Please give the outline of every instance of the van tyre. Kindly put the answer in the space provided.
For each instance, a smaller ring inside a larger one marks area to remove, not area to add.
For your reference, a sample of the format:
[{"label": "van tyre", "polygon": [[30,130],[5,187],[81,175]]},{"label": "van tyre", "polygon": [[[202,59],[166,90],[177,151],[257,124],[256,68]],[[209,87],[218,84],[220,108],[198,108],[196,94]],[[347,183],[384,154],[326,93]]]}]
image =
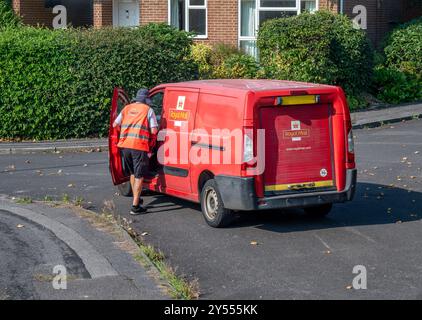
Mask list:
[{"label": "van tyre", "polygon": [[332,209],[332,205],[333,206],[330,202],[330,204],[326,204],[310,207],[304,208],[305,213],[310,216],[318,218],[319,217],[324,217],[328,215]]},{"label": "van tyre", "polygon": [[127,197],[129,197],[133,196],[132,190],[130,182],[125,182],[125,183],[118,185],[118,188],[120,195]]},{"label": "van tyre", "polygon": [[216,183],[214,179],[209,179],[204,185],[201,191],[201,207],[204,218],[208,225],[215,228],[220,228],[228,226],[233,220],[234,216],[231,210],[224,208],[222,198],[219,191]]}]

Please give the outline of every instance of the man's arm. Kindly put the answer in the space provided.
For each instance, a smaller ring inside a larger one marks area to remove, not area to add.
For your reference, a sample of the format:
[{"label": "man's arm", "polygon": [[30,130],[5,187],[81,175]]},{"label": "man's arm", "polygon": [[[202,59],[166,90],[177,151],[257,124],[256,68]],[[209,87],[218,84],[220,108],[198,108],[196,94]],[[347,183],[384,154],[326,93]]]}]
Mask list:
[{"label": "man's arm", "polygon": [[154,110],[150,107],[148,114],[148,120],[151,134],[154,135],[156,135],[158,132],[158,124]]},{"label": "man's arm", "polygon": [[150,107],[148,114],[148,121],[151,135],[149,143],[150,150],[152,150],[155,146],[157,139],[158,128],[158,124],[154,110]]},{"label": "man's arm", "polygon": [[116,119],[113,124],[113,128],[117,128],[115,127],[119,126],[119,128],[122,122],[122,119],[123,117],[121,112]]}]

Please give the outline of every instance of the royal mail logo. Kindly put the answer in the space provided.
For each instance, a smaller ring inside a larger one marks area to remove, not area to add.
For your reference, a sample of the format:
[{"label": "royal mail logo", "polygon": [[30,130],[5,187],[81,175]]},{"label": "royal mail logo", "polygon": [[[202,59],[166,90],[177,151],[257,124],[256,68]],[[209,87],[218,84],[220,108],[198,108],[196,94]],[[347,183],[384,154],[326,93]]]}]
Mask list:
[{"label": "royal mail logo", "polygon": [[298,138],[298,137],[302,138],[303,137],[309,137],[309,129],[301,129],[299,130],[287,130],[283,131],[284,135],[284,139]]},{"label": "royal mail logo", "polygon": [[284,130],[283,133],[283,138],[286,139],[292,139],[292,141],[301,141],[301,139],[305,137],[309,137],[310,133],[309,129],[302,129],[301,126],[301,122],[297,120],[293,120],[292,122],[291,120],[291,130]]},{"label": "royal mail logo", "polygon": [[291,129],[294,130],[300,130],[301,126],[300,127],[300,122],[298,121],[292,121],[291,124]]},{"label": "royal mail logo", "polygon": [[184,110],[170,109],[169,112],[169,119],[173,121],[188,121],[190,116],[190,111],[188,110]]},{"label": "royal mail logo", "polygon": [[178,110],[184,110],[184,109],[186,98],[185,96],[180,96],[179,95],[178,100],[176,108]]}]

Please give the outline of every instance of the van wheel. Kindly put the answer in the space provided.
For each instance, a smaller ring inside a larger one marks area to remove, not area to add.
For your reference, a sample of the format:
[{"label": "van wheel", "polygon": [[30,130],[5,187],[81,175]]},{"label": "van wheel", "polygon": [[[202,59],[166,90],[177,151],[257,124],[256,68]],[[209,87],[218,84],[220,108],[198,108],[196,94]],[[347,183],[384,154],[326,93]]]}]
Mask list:
[{"label": "van wheel", "polygon": [[132,190],[130,182],[125,182],[125,183],[118,185],[118,188],[119,192],[122,196],[129,197],[133,196]]},{"label": "van wheel", "polygon": [[205,184],[202,189],[201,194],[201,207],[203,215],[208,225],[215,228],[219,228],[228,226],[233,220],[233,215],[231,210],[224,208],[221,196],[217,187],[216,183],[214,179],[209,179]]},{"label": "van wheel", "polygon": [[310,207],[304,208],[305,213],[310,216],[315,217],[323,217],[329,214],[331,210],[333,205],[331,203],[329,204],[325,204],[317,206]]}]

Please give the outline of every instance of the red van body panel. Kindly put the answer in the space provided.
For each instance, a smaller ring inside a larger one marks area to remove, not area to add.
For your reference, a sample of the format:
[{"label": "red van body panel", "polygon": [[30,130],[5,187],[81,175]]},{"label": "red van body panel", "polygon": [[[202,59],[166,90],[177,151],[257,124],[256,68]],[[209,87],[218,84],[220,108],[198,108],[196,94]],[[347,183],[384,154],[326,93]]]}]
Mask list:
[{"label": "red van body panel", "polygon": [[[348,152],[348,137],[351,133],[350,115],[344,92],[339,87],[306,83],[270,80],[205,80],[160,85],[151,90],[151,96],[158,92],[164,92],[160,128],[165,140],[158,143],[158,147],[165,146],[170,138],[168,132],[175,132],[178,144],[184,144],[189,154],[188,158],[178,152],[169,163],[163,164],[156,177],[145,181],[144,187],[195,202],[199,202],[201,183],[212,177],[217,181],[226,208],[238,210],[248,210],[278,208],[298,206],[302,207],[327,203],[348,201],[353,198],[356,182],[356,171],[353,155]],[[246,148],[246,136],[252,131],[253,151],[257,156],[259,131],[265,134],[265,170],[260,172],[247,171],[255,164],[242,162]],[[120,175],[116,150],[110,148],[110,167],[115,185],[126,179]],[[287,97],[315,97],[315,103],[304,103],[285,105],[278,103]],[[210,163],[201,163],[197,159],[208,158],[214,160]],[[110,142],[116,139],[115,132],[110,129]],[[239,138],[242,148],[232,148],[233,144],[239,146]]]}]

